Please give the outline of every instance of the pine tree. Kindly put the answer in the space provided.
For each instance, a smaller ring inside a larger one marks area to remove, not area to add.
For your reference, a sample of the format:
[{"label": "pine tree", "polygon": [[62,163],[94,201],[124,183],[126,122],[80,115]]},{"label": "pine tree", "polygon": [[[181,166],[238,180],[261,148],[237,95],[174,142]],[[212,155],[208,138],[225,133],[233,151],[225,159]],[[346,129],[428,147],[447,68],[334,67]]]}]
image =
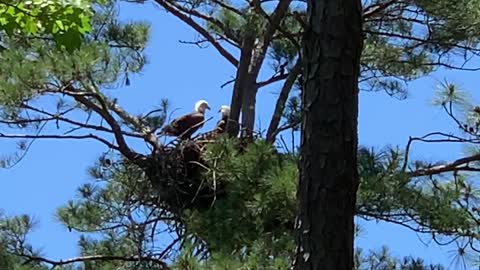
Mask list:
[{"label": "pine tree", "polygon": [[[114,15],[114,2],[95,6],[97,11],[92,19],[92,32],[85,37],[80,47],[72,52],[57,50],[53,40],[16,36],[5,37],[4,41],[11,49],[0,52],[0,85],[1,139],[18,139],[19,154],[3,161],[4,168],[16,163],[29,148],[30,139],[90,139],[105,145],[111,150],[101,155],[89,171],[93,180],[79,188],[78,196],[57,211],[57,216],[67,229],[82,232],[79,258],[56,261],[46,258],[24,240],[33,225],[28,217],[4,217],[0,222],[0,253],[7,267],[23,265],[41,268],[54,266],[58,269],[231,269],[252,269],[261,266],[265,269],[286,269],[292,265],[295,248],[294,227],[299,155],[274,149],[272,137],[251,142],[226,137],[211,143],[186,141],[173,147],[161,145],[155,132],[164,122],[169,104],[164,100],[155,110],[139,115],[130,114],[104,89],[122,83],[129,84],[129,74],[139,72],[145,63],[143,52],[148,36],[148,27],[144,24],[119,22]],[[428,164],[409,160],[408,151],[393,149],[373,151],[360,146],[358,153],[358,172],[361,179],[356,206],[356,215],[363,218],[389,221],[419,232],[461,239],[459,251],[474,250],[477,244],[478,204],[476,188],[460,170],[474,172],[478,153],[450,164]],[[388,39],[368,28],[360,75],[376,89],[389,90],[392,95],[404,91],[395,76],[409,81],[430,72],[433,66],[448,65],[444,62],[431,62],[434,56],[447,57],[449,52],[475,52],[475,14],[472,1],[459,1],[454,8],[443,2],[401,3],[393,2],[368,3],[364,8],[364,30],[368,26],[388,32]],[[257,88],[285,78],[281,97],[276,104],[286,126],[273,127],[271,135],[298,125],[300,102],[294,98],[287,102],[290,89],[309,77],[297,78],[302,71],[294,44],[302,34],[305,15],[302,9],[284,11],[287,0],[268,17],[258,15],[258,6],[232,9],[226,2],[213,2],[218,9],[214,12],[228,28],[221,28],[218,22],[206,25],[207,33],[203,36],[238,34],[243,45],[251,45],[253,32],[255,45],[270,49],[268,56],[277,62],[272,78],[264,82],[257,81],[247,47],[242,47],[234,96],[242,91],[244,83],[256,83]],[[436,134],[461,142],[476,142],[476,106],[466,104],[455,87],[448,85],[440,92],[439,103],[467,134],[449,137],[448,133]],[[397,260],[380,251],[373,254],[357,253],[355,260],[357,269],[420,269],[428,267],[416,259]],[[177,17],[197,27],[197,22],[186,15],[205,8],[206,3],[156,1]],[[432,31],[424,41],[411,30],[416,20],[432,24]],[[285,11],[282,21],[292,34],[275,27],[271,42],[266,42],[275,18]],[[415,4],[419,12],[427,12],[434,17],[411,18],[411,8]],[[146,141],[148,150],[132,147],[131,140]],[[458,105],[470,112],[465,119],[454,112]],[[243,106],[253,101],[234,100],[244,102],[237,110],[251,110]],[[165,243],[165,236],[172,236],[172,242]],[[444,172],[454,172],[444,181]],[[217,44],[216,48],[234,62]],[[397,38],[406,42],[399,47]],[[430,138],[412,138],[412,142]],[[390,23],[379,23],[379,17]],[[261,65],[266,59],[256,58]],[[43,128],[48,124],[56,128]]]},{"label": "pine tree", "polygon": [[299,211],[298,220],[295,225],[298,235],[295,269],[328,269],[349,270],[353,268],[354,246],[353,239],[356,196],[359,183],[357,167],[358,84],[361,54],[363,45],[361,11],[361,2],[356,0],[336,1],[309,1],[309,23],[303,46],[303,67],[305,80],[302,95],[303,111],[300,168],[300,179],[298,189]]},{"label": "pine tree", "polygon": [[[296,95],[290,91],[301,74],[299,54],[307,20],[305,3],[288,0],[271,1],[253,0],[244,2],[220,0],[188,0],[184,1],[156,0],[154,2],[197,32],[201,38],[188,43],[200,45],[207,43],[212,45],[225,60],[237,69],[233,83],[230,118],[232,122],[239,122],[240,114],[242,127],[250,134],[254,129],[256,95],[260,89],[268,86],[273,87],[274,83],[283,82],[273,115],[268,128],[268,140],[274,141],[277,134],[300,122],[282,124],[279,120],[283,114],[289,95]],[[398,98],[405,98],[407,94],[406,83],[426,75],[442,67],[463,70],[476,70],[469,60],[478,53],[479,33],[476,26],[480,20],[475,12],[480,4],[477,0],[473,1],[465,0],[453,2],[447,0],[439,1],[408,1],[377,0],[373,1],[362,1],[363,11],[364,48],[361,60],[360,89],[364,91],[383,91]],[[272,74],[267,80],[260,79],[259,74],[261,70]],[[273,69],[267,69],[267,63],[272,65]],[[453,60],[451,56],[460,56]],[[236,133],[235,127],[231,132]]]}]

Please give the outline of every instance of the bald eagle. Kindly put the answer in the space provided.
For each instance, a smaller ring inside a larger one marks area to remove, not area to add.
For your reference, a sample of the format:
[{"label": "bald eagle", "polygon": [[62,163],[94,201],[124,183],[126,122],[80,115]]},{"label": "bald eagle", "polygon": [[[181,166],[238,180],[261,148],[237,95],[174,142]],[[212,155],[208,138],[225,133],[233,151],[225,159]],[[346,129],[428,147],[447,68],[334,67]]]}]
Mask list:
[{"label": "bald eagle", "polygon": [[217,112],[221,113],[221,118],[217,123],[215,129],[215,130],[217,134],[221,134],[225,132],[226,127],[230,113],[230,107],[226,105],[222,105],[219,111]]},{"label": "bald eagle", "polygon": [[221,119],[217,122],[216,127],[212,130],[203,134],[198,137],[199,140],[209,140],[214,139],[218,136],[222,134],[226,131],[226,127],[230,113],[230,107],[223,104],[218,112],[221,113]]},{"label": "bald eagle", "polygon": [[205,115],[206,110],[210,110],[208,102],[204,100],[200,100],[195,103],[194,111],[188,114],[182,116],[174,120],[168,125],[162,129],[159,135],[175,136],[181,138],[182,140],[189,139],[193,133],[202,127],[204,123]]}]

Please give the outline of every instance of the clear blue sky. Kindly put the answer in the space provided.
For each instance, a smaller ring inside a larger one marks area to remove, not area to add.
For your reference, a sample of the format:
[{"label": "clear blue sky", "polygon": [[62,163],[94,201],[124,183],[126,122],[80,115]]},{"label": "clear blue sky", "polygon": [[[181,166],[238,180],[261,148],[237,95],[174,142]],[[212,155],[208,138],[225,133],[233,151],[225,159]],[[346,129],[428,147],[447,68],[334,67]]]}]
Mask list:
[{"label": "clear blue sky", "polygon": [[[127,20],[144,20],[152,24],[152,34],[148,49],[149,63],[141,74],[133,77],[131,87],[117,89],[120,104],[133,114],[146,111],[162,98],[169,98],[174,108],[180,108],[178,114],[191,111],[196,100],[206,98],[214,109],[230,102],[231,88],[220,89],[220,85],[234,77],[234,68],[210,48],[200,49],[194,46],[180,44],[178,40],[194,40],[197,34],[177,19],[150,4],[141,5],[123,4],[120,10],[121,17]],[[11,170],[0,170],[0,208],[8,214],[33,214],[39,223],[38,229],[32,234],[31,241],[37,247],[43,247],[45,253],[52,258],[57,259],[71,257],[77,255],[76,243],[78,235],[68,231],[56,222],[54,217],[55,209],[63,205],[75,195],[76,188],[87,179],[86,169],[105,148],[94,141],[36,141],[26,159]],[[448,73],[436,73],[431,76],[410,84],[410,96],[406,101],[400,101],[390,97],[383,93],[362,93],[360,99],[359,135],[361,144],[376,147],[383,147],[387,145],[397,145],[404,146],[410,136],[419,136],[431,131],[451,131],[456,128],[445,116],[440,109],[430,105],[437,79],[442,79],[445,75],[469,89],[475,89],[476,78],[473,73],[461,72]],[[452,247],[425,246],[418,238],[428,239],[428,236],[421,236],[393,225],[360,222],[367,231],[357,241],[358,245],[364,248],[379,248],[383,245],[388,245],[394,254],[399,256],[412,255],[423,257],[428,262],[443,262],[447,267],[450,261],[447,253]],[[446,147],[420,146],[415,148],[415,156],[430,160],[450,160],[459,154],[460,148],[453,146]],[[264,129],[269,122],[278,87],[276,86],[270,89],[263,90],[259,96],[257,106],[259,113],[257,120]],[[0,140],[0,149],[5,149],[12,142]]]}]

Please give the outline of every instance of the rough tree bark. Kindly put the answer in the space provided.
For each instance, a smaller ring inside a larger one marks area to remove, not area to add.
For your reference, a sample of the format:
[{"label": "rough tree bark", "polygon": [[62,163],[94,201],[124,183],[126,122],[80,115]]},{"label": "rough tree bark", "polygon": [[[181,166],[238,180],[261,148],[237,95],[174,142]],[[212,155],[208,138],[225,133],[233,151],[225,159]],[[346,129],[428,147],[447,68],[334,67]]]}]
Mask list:
[{"label": "rough tree bark", "polygon": [[240,59],[239,64],[237,68],[237,72],[230,105],[231,110],[230,113],[229,120],[226,127],[228,134],[233,137],[237,136],[239,129],[239,124],[240,114],[242,107],[244,99],[245,91],[244,89],[249,85],[252,79],[249,73],[249,66],[251,61],[252,51],[254,46],[255,38],[254,36],[245,36],[242,42],[242,47]]},{"label": "rough tree bark", "polygon": [[302,50],[304,85],[302,96],[304,109],[304,117],[302,121],[300,177],[298,194],[299,202],[299,215],[296,223],[298,247],[295,260],[295,269],[352,270],[354,266],[354,211],[358,186],[357,153],[358,81],[361,50],[363,46],[362,31],[361,4],[360,0],[308,0],[309,21]]},{"label": "rough tree bark", "polygon": [[237,135],[232,124],[238,123],[241,111],[242,117],[241,127],[244,131],[242,136],[251,137],[254,129],[255,117],[256,96],[258,88],[256,81],[266,56],[268,49],[273,37],[286,13],[292,0],[280,0],[274,11],[269,17],[261,7],[261,1],[255,0],[252,4],[250,12],[263,14],[268,17],[268,23],[264,33],[261,37],[254,36],[255,32],[249,33],[253,36],[248,36],[244,37],[241,48],[241,56],[238,67],[231,104],[230,120],[227,128],[229,135]]}]

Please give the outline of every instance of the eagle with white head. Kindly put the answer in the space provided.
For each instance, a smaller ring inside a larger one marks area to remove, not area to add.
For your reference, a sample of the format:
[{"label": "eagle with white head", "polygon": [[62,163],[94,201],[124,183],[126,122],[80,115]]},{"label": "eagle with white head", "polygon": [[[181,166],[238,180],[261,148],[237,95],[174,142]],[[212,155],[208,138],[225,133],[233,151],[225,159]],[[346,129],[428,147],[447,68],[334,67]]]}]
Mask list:
[{"label": "eagle with white head", "polygon": [[175,119],[168,125],[161,130],[160,135],[174,136],[183,139],[181,140],[189,139],[194,132],[201,128],[204,124],[206,110],[210,110],[209,103],[205,100],[200,100],[195,103],[194,111],[188,114],[179,117]]},{"label": "eagle with white head", "polygon": [[229,118],[230,112],[230,107],[226,105],[222,105],[218,112],[221,113],[221,118],[217,123],[214,129],[205,133],[201,134],[198,138],[198,140],[211,140],[215,139],[226,131],[226,126]]},{"label": "eagle with white head", "polygon": [[226,127],[230,113],[230,107],[226,105],[222,105],[219,111],[217,111],[221,113],[221,118],[217,123],[215,129],[216,133],[220,134],[225,132]]}]

